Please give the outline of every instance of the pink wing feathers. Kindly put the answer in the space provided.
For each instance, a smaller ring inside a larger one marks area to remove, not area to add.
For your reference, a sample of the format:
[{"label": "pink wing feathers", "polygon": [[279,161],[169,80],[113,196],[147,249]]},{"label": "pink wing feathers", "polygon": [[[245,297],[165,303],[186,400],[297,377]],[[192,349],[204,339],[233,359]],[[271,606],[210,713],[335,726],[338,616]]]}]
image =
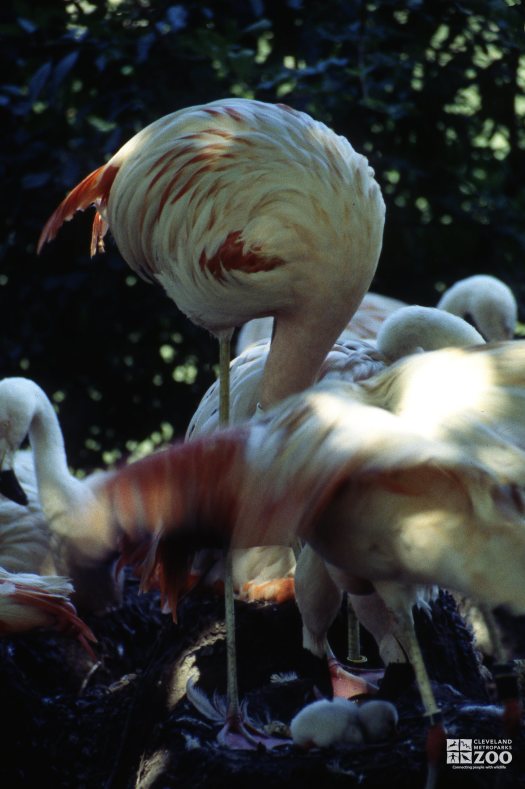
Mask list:
[{"label": "pink wing feathers", "polygon": [[177,599],[190,587],[190,572],[193,555],[202,547],[228,545],[238,516],[238,506],[246,472],[245,455],[246,431],[237,428],[200,441],[175,445],[127,466],[111,477],[102,487],[103,505],[109,508],[116,527],[121,531],[121,564],[132,564],[141,577],[141,589],[160,588],[163,605],[170,608],[175,619]]}]

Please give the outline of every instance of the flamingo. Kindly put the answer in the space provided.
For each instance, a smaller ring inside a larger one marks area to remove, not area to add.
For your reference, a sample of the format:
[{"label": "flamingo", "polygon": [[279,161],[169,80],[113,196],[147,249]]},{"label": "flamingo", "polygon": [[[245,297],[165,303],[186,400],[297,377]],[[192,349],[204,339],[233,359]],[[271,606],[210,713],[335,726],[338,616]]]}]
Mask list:
[{"label": "flamingo", "polygon": [[[515,333],[517,317],[517,303],[511,289],[498,278],[488,275],[473,275],[457,282],[445,291],[438,302],[437,307],[470,322],[480,333],[486,341],[499,341],[512,339]],[[356,312],[339,337],[339,343],[349,339],[364,339],[373,340],[377,335],[383,323],[388,317],[401,308],[408,306],[403,301],[371,292],[367,292]],[[238,334],[236,348],[238,354],[251,344],[271,337],[273,323],[271,318],[257,318],[245,324]]]},{"label": "flamingo", "polygon": [[225,341],[235,327],[260,314],[276,317],[276,330],[261,389],[262,408],[312,383],[325,354],[358,306],[375,273],[381,246],[385,210],[381,192],[366,159],[354,151],[349,142],[306,114],[287,107],[244,99],[226,99],[176,111],[153,122],[128,141],[107,163],[86,177],[66,198],[47,221],[38,243],[38,252],[77,211],[96,205],[91,252],[100,251],[108,227],[128,265],[144,279],[159,283],[188,318]]},{"label": "flamingo", "polygon": [[[319,380],[359,381],[372,377],[398,358],[422,350],[483,344],[483,337],[469,324],[458,317],[434,308],[414,306],[399,307],[381,325],[375,346],[364,340],[348,340],[342,345],[336,344],[326,357],[319,374]],[[328,658],[333,690],[336,695],[348,696],[373,691],[378,672],[348,673],[337,661],[326,640],[326,633],[340,607],[342,591],[332,588],[333,582],[328,573],[307,560],[309,549],[305,549],[299,575],[299,587],[296,591],[296,597],[303,619],[303,646],[319,658]],[[269,590],[281,599],[291,587],[290,580],[296,562],[292,548],[260,547],[249,551],[234,551],[233,559],[237,577],[236,589],[252,600],[264,596]],[[269,347],[267,342],[262,341],[251,345],[232,362],[230,373],[231,387],[231,419],[235,424],[255,415],[259,388]],[[204,396],[189,424],[187,439],[208,435],[219,428],[219,390],[215,382]],[[352,608],[370,609],[370,616],[361,611],[362,624],[374,633],[379,631],[383,639],[385,632],[376,604],[351,595],[352,607],[349,611],[349,634],[354,646],[349,653],[349,661],[357,665],[361,662],[359,647],[359,630],[352,613]],[[219,572],[216,567],[210,580],[215,581]],[[396,660],[402,659],[398,650]]]},{"label": "flamingo", "polygon": [[409,656],[421,694],[424,709],[432,724],[429,734],[429,787],[434,779],[436,751],[445,737],[437,706],[414,631],[412,609],[424,586],[437,585],[472,596],[490,606],[507,605],[516,613],[525,613],[525,591],[521,582],[525,560],[525,504],[521,490],[525,480],[525,434],[521,419],[525,398],[525,341],[516,341],[464,349],[449,349],[408,356],[372,379],[355,384],[326,380],[280,404],[258,420],[217,432],[208,437],[178,445],[121,469],[102,486],[97,507],[125,536],[129,548],[145,540],[151,547],[141,566],[143,589],[160,578],[164,603],[174,611],[196,546],[222,543],[236,547],[259,545],[289,545],[299,536],[339,573],[338,585],[351,590],[359,583],[371,583],[388,611],[391,631]]},{"label": "flamingo", "polygon": [[437,304],[438,308],[442,309],[459,316],[471,322],[485,338],[487,342],[509,340],[514,336],[517,319],[517,303],[511,289],[498,278],[490,275],[477,274],[466,278],[457,282],[445,291]]},{"label": "flamingo", "polygon": [[[91,254],[102,249],[104,235],[109,227],[121,253],[131,268],[146,280],[159,283],[188,318],[218,337],[220,346],[221,423],[227,422],[229,389],[228,376],[230,339],[234,328],[252,318],[269,314],[275,318],[276,326],[258,397],[263,409],[312,384],[325,355],[358,306],[375,272],[381,248],[385,208],[379,187],[365,157],[355,152],[348,141],[306,114],[284,105],[230,98],[180,110],[156,120],[128,141],[109,161],[86,177],[64,200],[45,225],[38,243],[38,251],[76,211],[96,205]],[[228,691],[232,728],[242,729],[235,672],[232,573],[228,568],[225,593],[228,652]]]},{"label": "flamingo", "polygon": [[[26,498],[26,506],[21,506],[5,499],[0,501],[0,565],[13,572],[24,572],[68,575],[73,581],[75,605],[84,611],[98,612],[120,603],[120,585],[115,578],[114,566],[117,545],[107,541],[111,538],[96,532],[92,525],[78,523],[71,511],[92,494],[92,490],[105,475],[96,473],[83,480],[75,478],[68,469],[63,437],[55,410],[43,390],[31,379],[14,377],[0,380],[0,455],[4,469],[13,473],[20,482]],[[28,434],[32,451],[16,452]],[[0,493],[10,494],[0,484]]]}]

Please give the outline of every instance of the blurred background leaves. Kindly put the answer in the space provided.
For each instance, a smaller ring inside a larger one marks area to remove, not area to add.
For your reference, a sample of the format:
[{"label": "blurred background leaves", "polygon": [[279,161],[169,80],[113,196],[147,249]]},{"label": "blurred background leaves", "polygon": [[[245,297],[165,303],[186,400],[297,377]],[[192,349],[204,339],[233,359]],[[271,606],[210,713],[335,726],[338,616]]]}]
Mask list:
[{"label": "blurred background leaves", "polygon": [[90,215],[78,216],[37,259],[34,248],[44,221],[66,192],[144,125],[176,109],[230,95],[285,102],[326,122],[371,160],[388,205],[384,246],[373,290],[412,302],[434,305],[442,289],[461,277],[480,272],[498,275],[515,290],[523,316],[525,231],[525,12],[521,0],[477,0],[444,3],[438,0],[375,1],[232,0],[169,2],[162,0],[85,0],[39,4],[23,0],[5,0],[0,11],[2,231],[0,239],[1,375],[25,375],[37,381],[53,399],[59,411],[72,466],[87,469],[143,452],[183,433],[200,397],[216,375],[216,341],[184,318],[161,290],[136,279],[109,240],[106,254],[89,260]]}]

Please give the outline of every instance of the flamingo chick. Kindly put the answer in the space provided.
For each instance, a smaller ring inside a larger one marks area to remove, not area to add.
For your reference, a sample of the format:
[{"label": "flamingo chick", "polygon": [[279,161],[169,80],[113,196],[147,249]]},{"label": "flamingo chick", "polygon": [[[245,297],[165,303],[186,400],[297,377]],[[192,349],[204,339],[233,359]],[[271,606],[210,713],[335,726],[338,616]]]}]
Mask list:
[{"label": "flamingo chick", "polygon": [[517,304],[512,290],[498,278],[488,275],[477,274],[458,281],[445,291],[437,304],[438,308],[459,316],[472,323],[483,336],[487,342],[509,340],[513,338],[515,332],[517,319]]},{"label": "flamingo chick", "polygon": [[362,705],[343,699],[337,698],[333,700],[319,700],[308,705],[298,712],[291,721],[290,730],[294,744],[304,748],[317,747],[328,747],[340,744],[361,744],[391,739],[396,730],[399,716],[394,705],[389,702],[378,700],[368,701]]}]

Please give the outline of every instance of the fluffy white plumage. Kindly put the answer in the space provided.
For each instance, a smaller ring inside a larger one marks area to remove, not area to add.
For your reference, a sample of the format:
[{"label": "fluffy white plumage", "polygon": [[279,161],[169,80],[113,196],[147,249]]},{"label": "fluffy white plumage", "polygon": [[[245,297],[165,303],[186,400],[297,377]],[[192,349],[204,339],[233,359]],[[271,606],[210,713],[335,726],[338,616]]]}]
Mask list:
[{"label": "fluffy white plumage", "polygon": [[394,705],[385,701],[375,700],[358,705],[354,702],[343,699],[336,699],[332,701],[322,700],[311,703],[298,712],[291,721],[290,730],[294,744],[303,747],[329,747],[340,744],[358,744],[378,742],[390,739],[395,732],[398,721],[398,714]]},{"label": "fluffy white plumage", "polygon": [[14,460],[14,472],[28,500],[26,507],[0,496],[0,566],[13,573],[30,573],[40,575],[52,575],[56,570],[50,548],[51,534],[45,517],[40,506],[32,453],[31,451],[25,450],[17,453]]},{"label": "fluffy white plumage", "polygon": [[291,721],[290,730],[294,744],[303,747],[328,747],[338,744],[362,744],[364,740],[363,732],[359,723],[359,709],[355,703],[344,699],[334,699],[333,701],[321,700],[312,703],[303,708]]},{"label": "fluffy white plumage", "polygon": [[55,629],[77,637],[90,656],[94,658],[90,643],[96,639],[87,626],[77,616],[71,601],[74,590],[69,578],[56,575],[57,570],[51,547],[51,532],[40,506],[32,455],[31,451],[21,451],[14,457],[14,472],[27,497],[27,505],[22,506],[0,496],[0,634],[15,634],[39,628]]},{"label": "fluffy white plumage", "polygon": [[[367,379],[384,369],[389,363],[411,353],[446,347],[460,347],[484,343],[483,338],[474,328],[461,319],[433,308],[410,306],[401,308],[384,321],[376,342],[349,338],[345,341],[334,345],[327,355],[319,371],[318,380],[331,380],[358,381]],[[230,406],[232,423],[238,423],[253,416],[256,410],[263,373],[270,348],[269,340],[261,340],[250,345],[232,361],[230,369]],[[219,424],[219,382],[215,382],[204,395],[189,424],[186,435],[187,439],[207,435],[215,431]]]}]

